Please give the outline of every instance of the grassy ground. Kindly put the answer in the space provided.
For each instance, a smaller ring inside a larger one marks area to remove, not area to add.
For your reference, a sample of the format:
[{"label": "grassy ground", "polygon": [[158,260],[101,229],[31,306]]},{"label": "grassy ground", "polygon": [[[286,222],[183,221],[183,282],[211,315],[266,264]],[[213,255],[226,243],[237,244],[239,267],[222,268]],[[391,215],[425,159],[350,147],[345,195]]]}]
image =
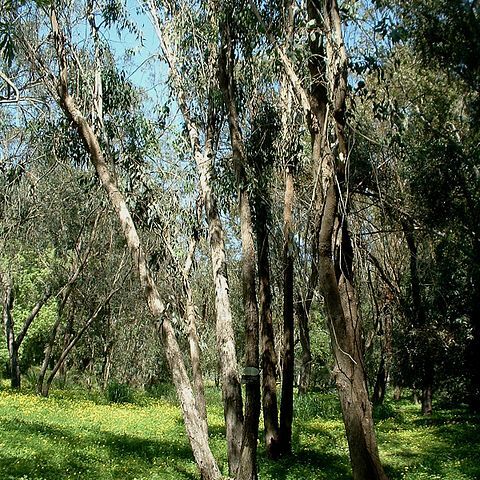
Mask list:
[{"label": "grassy ground", "polygon": [[[198,477],[185,435],[179,410],[169,394],[155,398],[143,396],[133,404],[108,404],[99,398],[92,400],[79,393],[57,391],[47,400],[30,393],[13,393],[4,387],[0,392],[0,479],[47,480],[75,479],[90,480],[192,480]],[[382,459],[391,480],[480,480],[480,417],[469,415],[463,410],[439,410],[428,420],[417,413],[419,407],[408,402],[390,403],[377,412],[377,429]],[[335,396],[314,394],[297,400],[294,437],[295,451],[293,456],[276,463],[267,461],[260,448],[260,479],[265,480],[298,480],[311,479],[346,480],[351,478],[347,446]],[[224,471],[226,460],[222,414],[218,393],[211,389],[208,393],[212,448]]]}]

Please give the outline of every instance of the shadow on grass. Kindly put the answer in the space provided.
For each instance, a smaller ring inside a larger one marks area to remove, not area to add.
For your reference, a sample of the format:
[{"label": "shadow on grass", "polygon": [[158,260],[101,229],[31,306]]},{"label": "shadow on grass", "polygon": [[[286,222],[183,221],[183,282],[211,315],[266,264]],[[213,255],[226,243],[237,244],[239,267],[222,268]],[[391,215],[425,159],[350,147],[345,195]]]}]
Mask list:
[{"label": "shadow on grass", "polygon": [[[119,434],[102,431],[83,432],[81,436],[76,435],[67,429],[38,422],[29,422],[16,419],[1,422],[0,426],[3,432],[2,441],[10,448],[8,454],[4,448],[0,449],[0,478],[5,479],[21,478],[26,475],[29,479],[56,480],[70,478],[95,479],[107,478],[111,479],[148,478],[163,478],[160,464],[169,470],[170,478],[182,480],[194,480],[198,478],[185,467],[189,464],[194,465],[191,452],[187,445],[182,443],[151,440],[127,434]],[[13,434],[11,440],[7,437],[9,433]],[[12,455],[12,450],[19,453]]]},{"label": "shadow on grass", "polygon": [[307,479],[312,480],[316,479],[321,480],[351,480],[351,471],[348,460],[343,455],[330,452],[321,452],[314,450],[309,450],[305,449],[274,462],[267,459],[262,454],[259,460],[261,478],[276,480],[280,480]]},{"label": "shadow on grass", "polygon": [[[394,454],[396,465],[386,465],[386,471],[391,480],[405,478],[405,466],[418,475],[428,475],[428,478],[439,478],[451,480],[466,479],[476,480],[480,478],[480,416],[468,414],[465,410],[441,410],[429,417],[423,416],[419,413],[415,413],[413,418],[406,419],[402,415],[396,416],[386,425],[379,428],[381,435],[388,438],[386,449]],[[395,434],[400,431],[402,435]]]}]

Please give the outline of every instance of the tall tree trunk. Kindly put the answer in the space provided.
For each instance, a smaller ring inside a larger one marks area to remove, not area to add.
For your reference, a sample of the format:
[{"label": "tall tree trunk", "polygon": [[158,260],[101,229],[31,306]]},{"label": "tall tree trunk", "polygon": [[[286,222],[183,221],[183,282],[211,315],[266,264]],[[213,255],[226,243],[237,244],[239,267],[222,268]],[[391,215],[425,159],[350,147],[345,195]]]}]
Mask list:
[{"label": "tall tree trunk", "polygon": [[227,453],[230,475],[234,474],[238,465],[241,448],[243,424],[243,405],[236,353],[232,316],[228,291],[227,267],[225,249],[224,231],[220,218],[216,199],[212,191],[211,184],[212,163],[213,157],[212,140],[208,141],[204,153],[198,152],[195,156],[200,175],[200,181],[204,206],[208,224],[213,279],[215,288],[215,303],[217,319],[216,324],[217,347],[219,353],[222,394],[226,427],[227,447]]},{"label": "tall tree trunk", "polygon": [[[234,70],[234,47],[231,26],[228,20],[221,27],[222,44],[218,62],[219,70],[219,83],[226,103],[234,168],[236,173],[239,199],[242,253],[242,279],[245,322],[245,367],[251,372],[259,372],[259,328],[258,307],[256,295],[256,274],[255,243],[253,237],[253,225],[249,194],[247,190],[246,165],[247,159],[235,101],[236,97]],[[260,411],[260,374],[249,374],[246,383],[245,415],[242,436],[241,452],[238,467],[236,473],[236,480],[257,480],[257,446]]]},{"label": "tall tree trunk", "polygon": [[294,304],[293,300],[294,288],[293,237],[293,210],[294,188],[293,168],[291,164],[286,166],[285,177],[284,212],[283,239],[283,268],[284,272],[283,285],[283,344],[282,367],[282,393],[280,411],[280,448],[281,454],[287,454],[291,453],[291,445],[293,414],[294,357]]},{"label": "tall tree trunk", "polygon": [[258,192],[255,205],[256,215],[256,229],[258,258],[259,296],[261,347],[262,389],[265,448],[268,456],[273,459],[277,458],[279,453],[279,431],[276,380],[276,371],[277,361],[275,347],[272,312],[272,298],[270,278],[270,256],[268,224],[270,198],[264,199],[265,192]]},{"label": "tall tree trunk", "polygon": [[419,362],[415,367],[419,374],[419,387],[421,391],[421,410],[424,415],[430,415],[432,412],[432,400],[434,373],[434,368],[433,351],[431,347],[430,329],[427,323],[425,308],[422,296],[422,291],[418,269],[418,251],[415,238],[413,221],[405,217],[401,222],[409,252],[410,264],[410,281],[412,305],[413,312],[410,314],[413,330],[416,332],[414,341],[416,350],[420,349]]},{"label": "tall tree trunk", "polygon": [[[348,198],[344,196],[346,163],[348,158],[348,152],[345,128],[345,104],[347,88],[347,58],[343,39],[340,15],[336,0],[309,0],[308,5],[309,16],[318,25],[323,25],[325,40],[326,66],[324,70],[328,87],[329,103],[332,107],[332,119],[335,130],[337,157],[326,136],[328,131],[315,130],[324,137],[323,144],[325,162],[318,166],[322,176],[323,197],[319,238],[319,282],[325,305],[328,325],[335,362],[334,375],[339,394],[346,431],[354,480],[383,480],[387,479],[380,462],[373,424],[372,411],[367,389],[364,369],[360,319],[358,315],[353,277],[353,251],[347,227]],[[319,88],[312,95],[319,105],[326,105],[325,91]]]},{"label": "tall tree trunk", "polygon": [[64,38],[59,28],[55,11],[52,6],[51,15],[51,25],[60,66],[57,90],[59,104],[78,131],[90,156],[91,161],[117,215],[128,247],[142,287],[146,296],[149,309],[158,322],[174,384],[180,400],[185,425],[194,456],[202,477],[206,480],[217,480],[221,478],[220,471],[211,451],[208,442],[207,428],[198,413],[193,393],[183,360],[182,353],[175,336],[175,332],[164,310],[166,310],[148,266],[143,248],[135,226],[124,198],[112,176],[104,159],[97,137],[68,92],[67,68]]},{"label": "tall tree trunk", "polygon": [[200,181],[200,189],[208,227],[212,273],[215,290],[216,324],[217,347],[219,358],[223,405],[226,428],[227,452],[230,476],[234,474],[238,465],[241,449],[243,422],[243,405],[240,380],[238,369],[233,324],[230,302],[225,249],[224,230],[220,217],[216,198],[212,188],[212,179],[213,161],[215,157],[215,139],[217,135],[216,117],[213,105],[213,99],[209,97],[209,108],[203,149],[200,140],[200,128],[191,116],[187,101],[187,93],[183,90],[181,78],[174,53],[168,46],[168,42],[164,40],[154,0],[148,0],[148,5],[154,27],[175,84],[175,94],[185,122],[194,158],[198,169]]}]

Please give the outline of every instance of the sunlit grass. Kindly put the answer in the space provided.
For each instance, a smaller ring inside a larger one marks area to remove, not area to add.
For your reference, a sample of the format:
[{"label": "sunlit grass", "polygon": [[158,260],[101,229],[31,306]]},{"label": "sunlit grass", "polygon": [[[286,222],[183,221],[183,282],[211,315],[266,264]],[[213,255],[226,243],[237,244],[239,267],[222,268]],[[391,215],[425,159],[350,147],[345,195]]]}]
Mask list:
[{"label": "sunlit grass", "polygon": [[[0,392],[0,479],[47,480],[73,479],[98,480],[170,480],[197,479],[198,475],[185,434],[180,412],[168,389],[154,397],[140,395],[133,404],[109,404],[100,397],[92,400],[85,394],[69,391],[55,391],[49,399],[43,399],[31,393],[14,393],[4,387]],[[480,418],[460,410],[439,410],[430,418],[421,417],[417,405],[404,402],[389,403],[375,414],[382,460],[391,480],[474,480],[480,478]],[[270,480],[346,480],[351,478],[347,445],[335,395],[312,394],[295,400],[296,413],[293,455],[278,462],[267,461],[262,446],[259,453],[260,479]],[[226,474],[226,460],[223,419],[219,392],[212,388],[208,392],[211,445],[222,469]]]}]

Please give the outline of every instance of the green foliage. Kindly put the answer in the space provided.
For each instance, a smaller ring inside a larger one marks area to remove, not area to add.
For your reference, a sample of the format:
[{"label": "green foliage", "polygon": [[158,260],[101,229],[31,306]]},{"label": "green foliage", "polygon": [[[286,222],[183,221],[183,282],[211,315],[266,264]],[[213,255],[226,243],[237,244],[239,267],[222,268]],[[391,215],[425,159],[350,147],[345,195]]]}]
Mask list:
[{"label": "green foliage", "polygon": [[[32,250],[20,249],[12,257],[2,256],[0,260],[0,266],[13,278],[15,297],[13,312],[14,327],[16,335],[20,332],[26,319],[30,314],[33,308],[49,287],[53,270],[57,261],[54,249],[48,249],[39,256]],[[32,365],[38,363],[43,357],[44,345],[52,325],[55,321],[57,312],[55,299],[50,299],[42,308],[31,325],[20,349],[20,362],[21,368],[24,372]],[[8,363],[8,352],[4,341],[0,345],[0,359],[3,369]]]}]

